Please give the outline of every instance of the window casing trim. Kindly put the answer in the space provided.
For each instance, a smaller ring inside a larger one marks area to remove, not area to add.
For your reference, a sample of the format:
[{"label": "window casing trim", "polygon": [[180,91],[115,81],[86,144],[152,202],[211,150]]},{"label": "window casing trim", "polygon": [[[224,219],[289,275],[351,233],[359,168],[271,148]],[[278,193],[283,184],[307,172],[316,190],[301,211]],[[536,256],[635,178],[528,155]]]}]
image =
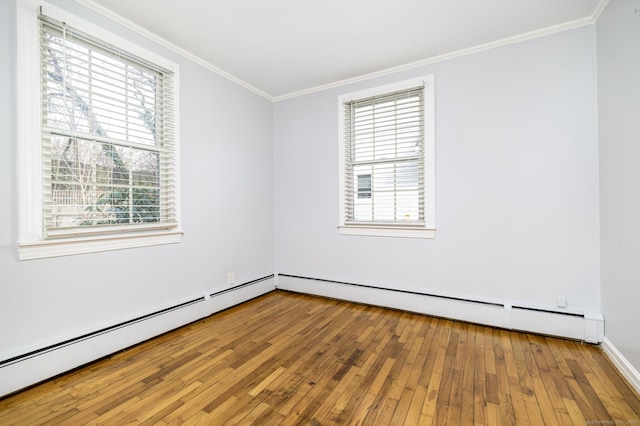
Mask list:
[{"label": "window casing trim", "polygon": [[[339,179],[339,233],[343,235],[361,235],[391,237],[424,238],[435,238],[435,111],[434,88],[434,75],[430,74],[425,76],[341,95],[338,99]],[[376,223],[345,221],[346,198],[345,175],[346,160],[345,155],[346,144],[345,127],[345,103],[414,88],[422,85],[424,89],[424,176],[424,202],[425,216],[423,224],[411,224],[375,222]]]},{"label": "window casing trim", "polygon": [[56,257],[125,249],[136,247],[142,247],[177,243],[181,242],[182,232],[178,231],[163,230],[158,231],[132,232],[108,235],[97,235],[89,237],[52,239],[33,243],[21,243],[18,247],[18,251],[20,260],[27,260]]},{"label": "window casing trim", "polygon": [[435,238],[435,229],[430,229],[423,226],[404,226],[400,225],[364,224],[352,224],[344,226],[338,226],[341,235],[369,236],[388,237],[417,238]]},{"label": "window casing trim", "polygon": [[[118,36],[53,5],[34,0],[18,0],[17,5],[17,71],[16,76],[18,160],[18,258],[22,260],[87,253],[180,242],[182,233],[180,227],[179,166],[180,162],[179,141],[179,68],[177,64],[128,40]],[[42,137],[43,133],[40,100],[40,72],[39,21],[37,16],[41,13],[67,24],[83,32],[168,70],[174,74],[174,131],[175,203],[176,225],[159,230],[155,229],[100,235],[81,235],[70,238],[58,238],[51,241],[45,239],[43,205]]]}]

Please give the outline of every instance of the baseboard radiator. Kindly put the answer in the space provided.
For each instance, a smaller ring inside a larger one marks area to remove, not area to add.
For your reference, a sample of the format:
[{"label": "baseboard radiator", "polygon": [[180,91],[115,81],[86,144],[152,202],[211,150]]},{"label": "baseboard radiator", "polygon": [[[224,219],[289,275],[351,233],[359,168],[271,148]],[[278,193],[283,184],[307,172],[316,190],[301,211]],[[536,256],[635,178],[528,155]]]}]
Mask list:
[{"label": "baseboard radiator", "polygon": [[589,315],[581,313],[556,311],[549,309],[514,305],[506,303],[472,300],[456,297],[385,288],[381,287],[285,274],[277,274],[276,279],[276,287],[283,290],[316,295],[361,303],[398,309],[440,317],[459,320],[513,330],[524,331],[579,340],[591,343],[601,343],[604,335],[604,321],[601,314]]},{"label": "baseboard radiator", "polygon": [[525,331],[597,343],[603,340],[604,323],[602,315],[591,315],[555,311],[495,302],[472,300],[444,295],[431,294],[352,283],[284,274],[268,276],[213,293],[194,297],[134,318],[87,333],[15,355],[0,360],[0,397],[10,394],[164,333],[277,289],[321,296],[419,313],[508,329]]},{"label": "baseboard radiator", "polygon": [[0,359],[0,397],[7,395],[65,372],[99,359],[149,339],[274,290],[274,274],[219,291],[191,298],[160,309],[137,316],[129,320],[108,326],[52,344]]}]

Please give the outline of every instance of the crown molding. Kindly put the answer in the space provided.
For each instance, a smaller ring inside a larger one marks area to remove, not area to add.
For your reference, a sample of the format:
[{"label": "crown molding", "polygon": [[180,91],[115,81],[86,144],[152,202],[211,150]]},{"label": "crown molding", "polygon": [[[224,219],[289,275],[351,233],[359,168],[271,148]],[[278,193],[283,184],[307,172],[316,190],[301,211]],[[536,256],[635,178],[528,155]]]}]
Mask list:
[{"label": "crown molding", "polygon": [[160,45],[209,70],[234,83],[264,98],[273,102],[275,100],[273,96],[240,79],[183,48],[180,47],[116,13],[98,4],[91,0],[75,0],[75,2],[84,6],[98,13],[130,30],[131,30]]},{"label": "crown molding", "polygon": [[593,24],[596,22],[609,0],[601,0],[593,14],[589,17],[583,18],[525,33],[514,36],[436,56],[394,67],[314,87],[279,96],[274,97],[274,101],[277,102],[334,88],[368,80],[375,78],[413,69],[423,66],[441,62],[489,50],[546,36]]},{"label": "crown molding", "polygon": [[591,15],[587,17],[513,36],[444,54],[434,56],[417,61],[390,68],[345,79],[277,96],[273,96],[240,79],[205,60],[161,37],[152,32],[96,3],[92,0],[74,0],[78,3],[137,33],[240,86],[272,102],[277,102],[322,91],[392,74],[477,53],[569,30],[596,23],[605,9],[610,0],[600,0]]},{"label": "crown molding", "polygon": [[596,6],[593,13],[592,12],[591,18],[593,21],[593,23],[596,23],[606,8],[609,3],[610,0],[600,0]]}]

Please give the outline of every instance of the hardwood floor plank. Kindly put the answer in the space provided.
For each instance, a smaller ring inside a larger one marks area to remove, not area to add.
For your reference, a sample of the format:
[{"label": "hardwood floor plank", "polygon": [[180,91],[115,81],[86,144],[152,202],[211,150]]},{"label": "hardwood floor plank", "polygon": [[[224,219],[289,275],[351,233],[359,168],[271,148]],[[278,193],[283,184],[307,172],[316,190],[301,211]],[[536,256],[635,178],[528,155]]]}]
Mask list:
[{"label": "hardwood floor plank", "polygon": [[417,385],[413,392],[407,391],[407,393],[411,394],[411,402],[407,411],[405,419],[405,424],[411,425],[420,424],[421,412],[422,407],[425,403],[427,392],[427,388],[422,385]]},{"label": "hardwood floor plank", "polygon": [[[513,426],[521,424],[516,419],[515,411],[513,407],[511,398],[509,394],[499,393],[499,408],[500,412],[499,416],[501,420],[500,421],[503,425],[508,426]],[[523,419],[524,424],[529,424],[528,419]]]},{"label": "hardwood floor plank", "polygon": [[513,339],[517,339],[518,334],[503,330],[500,332],[502,347],[503,359],[507,377],[506,384],[511,401],[516,421],[519,424],[532,424],[536,424],[534,419],[530,419],[526,403],[526,396],[522,390],[520,384],[520,380],[513,350]]},{"label": "hardwood floor plank", "polygon": [[389,321],[388,318],[384,318],[379,323],[379,329],[365,350],[365,355],[361,356],[362,364],[358,363],[360,369],[353,381],[358,383],[358,388],[350,387],[353,391],[346,403],[343,400],[344,409],[338,418],[338,422],[342,424],[348,423],[355,413],[364,406],[369,407],[368,403],[362,401],[368,401],[373,396],[367,393],[383,364],[387,359],[382,355],[387,344],[391,339],[391,335],[387,332],[386,325]]},{"label": "hardwood floor plank", "polygon": [[[560,396],[555,390],[555,387],[551,381],[547,386],[540,376],[532,377],[532,387],[535,400],[540,410],[542,419],[544,419],[544,423],[552,425],[559,424],[560,420],[557,415],[558,411],[567,413]],[[553,389],[555,391],[549,392],[549,389]]]},{"label": "hardwood floor plank", "polygon": [[519,382],[520,390],[523,396],[527,413],[531,424],[538,424],[557,425],[558,423],[555,413],[554,408],[551,404],[546,394],[544,386],[536,386],[535,381],[540,379],[540,373],[536,366],[532,352],[528,341],[525,335],[521,334],[514,334],[511,339],[512,345],[512,349],[516,365]]},{"label": "hardwood floor plank", "polygon": [[328,396],[319,407],[314,416],[319,420],[321,424],[334,424],[344,409],[344,405],[338,404],[338,399],[348,390],[353,393],[353,389],[349,389],[349,388],[359,371],[359,367],[351,366],[335,385]]},{"label": "hardwood floor plank", "polygon": [[[430,424],[435,421],[437,411],[441,416],[445,415],[448,406],[444,405],[444,401],[439,401],[439,391],[443,383],[443,375],[446,359],[446,349],[448,346],[452,322],[443,320],[438,322],[443,326],[435,328],[431,347],[419,383],[427,387],[427,396],[420,415]],[[438,409],[439,403],[443,406]],[[453,371],[449,369],[450,375]],[[449,396],[443,392],[442,395]]]},{"label": "hardwood floor plank", "polygon": [[361,425],[370,412],[375,414],[378,407],[374,406],[374,403],[395,361],[393,358],[380,358],[383,362],[379,369],[373,369],[368,373],[366,377],[370,377],[374,380],[372,381],[367,380],[363,381],[363,390],[367,389],[364,397],[349,420],[348,424],[353,425]]},{"label": "hardwood floor plank", "polygon": [[597,346],[548,337],[508,331],[404,312],[299,294],[275,291],[112,355],[87,366],[0,400],[0,425],[154,424],[158,425],[221,424],[290,425],[449,424],[500,425],[567,425],[598,421],[630,424],[640,421],[640,399]]},{"label": "hardwood floor plank", "polygon": [[[492,425],[499,426],[503,424],[503,417],[502,419],[499,403],[496,404],[492,403],[487,403],[486,417],[487,421],[486,425]],[[504,418],[505,422],[509,419],[505,419]]]}]

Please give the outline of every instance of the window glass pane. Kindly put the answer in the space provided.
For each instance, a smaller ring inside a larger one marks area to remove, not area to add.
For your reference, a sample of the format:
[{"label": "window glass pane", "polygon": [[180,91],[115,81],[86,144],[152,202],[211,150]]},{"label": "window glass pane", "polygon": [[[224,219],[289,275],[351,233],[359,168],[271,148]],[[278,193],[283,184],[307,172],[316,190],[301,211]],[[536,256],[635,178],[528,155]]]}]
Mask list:
[{"label": "window glass pane", "polygon": [[419,197],[419,193],[416,189],[415,191],[406,191],[398,192],[396,202],[396,220],[406,222],[418,222],[420,215],[420,209],[417,201]]},{"label": "window glass pane", "polygon": [[358,174],[357,177],[357,190],[358,198],[371,198],[371,174]]},{"label": "window glass pane", "polygon": [[160,221],[159,208],[159,162],[157,153],[128,147],[117,147],[111,144],[63,136],[55,135],[51,138],[52,151],[51,168],[51,220],[50,227],[56,228],[61,227],[156,222]]},{"label": "window glass pane", "polygon": [[119,58],[117,53],[109,53],[93,48],[85,42],[75,38],[72,32],[63,33],[55,28],[49,28],[46,24],[43,36],[44,101],[47,106],[46,125],[55,128],[91,134],[148,145],[156,145],[155,125],[156,115],[157,73],[134,64],[123,58]]}]

